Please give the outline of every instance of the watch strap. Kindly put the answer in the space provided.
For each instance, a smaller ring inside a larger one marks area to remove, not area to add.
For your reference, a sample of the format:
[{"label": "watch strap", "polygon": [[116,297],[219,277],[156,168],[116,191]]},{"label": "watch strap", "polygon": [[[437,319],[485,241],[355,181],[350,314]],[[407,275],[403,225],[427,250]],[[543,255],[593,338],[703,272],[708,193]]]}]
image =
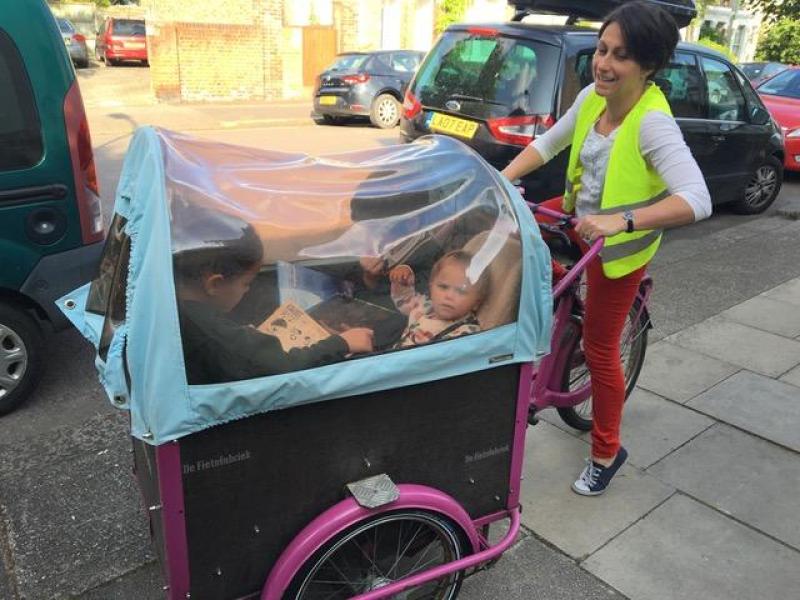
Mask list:
[{"label": "watch strap", "polygon": [[632,211],[628,210],[623,212],[623,218],[626,223],[626,233],[630,233],[634,232],[634,220]]}]

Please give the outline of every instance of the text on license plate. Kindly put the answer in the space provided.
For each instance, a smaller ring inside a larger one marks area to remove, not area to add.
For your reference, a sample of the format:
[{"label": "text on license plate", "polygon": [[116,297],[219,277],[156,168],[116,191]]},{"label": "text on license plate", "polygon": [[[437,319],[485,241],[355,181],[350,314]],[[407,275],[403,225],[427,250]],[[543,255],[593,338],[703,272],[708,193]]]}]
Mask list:
[{"label": "text on license plate", "polygon": [[479,123],[439,113],[433,113],[429,126],[430,130],[438,131],[470,139],[475,136]]},{"label": "text on license plate", "polygon": [[322,105],[335,105],[337,101],[337,97],[335,96],[320,96],[319,99],[319,104]]}]

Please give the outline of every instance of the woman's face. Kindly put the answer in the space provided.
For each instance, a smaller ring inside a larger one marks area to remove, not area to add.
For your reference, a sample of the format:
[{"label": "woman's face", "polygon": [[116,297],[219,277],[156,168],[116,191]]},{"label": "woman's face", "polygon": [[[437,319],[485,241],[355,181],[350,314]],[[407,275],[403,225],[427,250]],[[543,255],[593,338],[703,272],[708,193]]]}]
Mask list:
[{"label": "woman's face", "polygon": [[623,98],[641,93],[647,77],[650,71],[644,69],[629,55],[620,27],[616,22],[612,22],[606,27],[598,41],[597,47],[593,59],[593,72],[595,84],[595,90],[599,96],[609,98]]}]

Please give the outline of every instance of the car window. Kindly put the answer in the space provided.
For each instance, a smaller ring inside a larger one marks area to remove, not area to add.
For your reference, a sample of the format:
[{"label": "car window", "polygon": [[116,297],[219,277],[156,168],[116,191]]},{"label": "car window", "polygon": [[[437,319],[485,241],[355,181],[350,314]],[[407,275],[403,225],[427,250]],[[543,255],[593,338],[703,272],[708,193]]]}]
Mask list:
[{"label": "car window", "polygon": [[64,19],[59,18],[57,21],[59,29],[62,33],[73,33],[75,30],[71,23]]},{"label": "car window", "polygon": [[7,33],[0,28],[0,171],[16,170],[34,166],[41,160],[43,153],[43,144],[40,121],[31,84],[26,70],[16,46]]},{"label": "car window", "polygon": [[791,69],[782,72],[758,87],[758,93],[795,98],[800,98],[800,69]]},{"label": "car window", "polygon": [[706,100],[706,91],[703,78],[694,54],[682,52],[676,52],[667,67],[655,74],[654,81],[661,88],[668,100],[674,117],[679,118],[705,118],[707,113]]},{"label": "car window", "polygon": [[336,57],[334,61],[326,70],[339,70],[358,69],[366,62],[370,55],[360,54],[344,54]]},{"label": "car window", "polygon": [[389,74],[393,69],[391,55],[387,54],[376,54],[371,57],[370,65],[369,63],[368,71],[374,73],[380,73]]},{"label": "car window", "polygon": [[761,73],[761,78],[765,79],[769,78],[786,69],[786,65],[779,63],[770,63],[766,65]]},{"label": "car window", "polygon": [[738,71],[734,71],[737,80],[744,95],[747,105],[747,110],[751,121],[753,117],[755,109],[760,108],[764,109],[765,108],[758,95],[754,90],[749,80]]},{"label": "car window", "polygon": [[747,63],[740,65],[740,68],[749,79],[754,79],[760,75],[764,65],[760,63]]},{"label": "car window", "polygon": [[576,56],[575,69],[580,88],[581,90],[593,82],[592,62],[594,53],[594,50],[580,53]]},{"label": "car window", "polygon": [[731,70],[724,62],[708,57],[702,56],[703,68],[706,74],[706,85],[708,101],[708,118],[713,120],[730,121],[747,121],[745,100]]},{"label": "car window", "polygon": [[395,53],[391,55],[391,65],[394,70],[400,72],[406,72],[410,73],[415,71],[419,64],[419,59],[417,55],[405,53]]},{"label": "car window", "polygon": [[144,21],[136,20],[121,19],[113,21],[112,33],[115,35],[128,36],[145,35],[145,26]]},{"label": "car window", "polygon": [[452,32],[440,42],[424,62],[417,76],[416,93],[424,106],[443,106],[446,101],[455,100],[461,103],[461,112],[483,118],[521,114],[551,113],[559,54],[559,48],[533,41],[516,40],[500,37],[475,37],[466,32]]}]

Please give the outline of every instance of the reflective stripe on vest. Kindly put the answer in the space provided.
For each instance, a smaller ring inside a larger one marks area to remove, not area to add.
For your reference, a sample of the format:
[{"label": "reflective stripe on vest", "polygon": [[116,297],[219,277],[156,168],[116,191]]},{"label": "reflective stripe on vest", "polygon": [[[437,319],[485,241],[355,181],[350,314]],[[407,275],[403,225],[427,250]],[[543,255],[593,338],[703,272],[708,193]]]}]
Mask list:
[{"label": "reflective stripe on vest", "polygon": [[[647,112],[655,110],[671,115],[668,103],[658,87],[650,83],[642,96],[626,117],[618,129],[611,147],[598,214],[615,214],[652,205],[669,195],[665,184],[655,170],[646,163],[639,150],[639,132],[642,119]],[[600,255],[606,277],[613,278],[623,277],[644,265],[653,257],[660,243],[662,230],[639,230],[632,233],[622,232],[606,239],[606,244]],[[577,118],[569,160],[563,205],[566,211],[573,210],[583,170],[580,160],[580,151],[587,135],[605,109],[606,100],[591,90],[581,105]]]}]

